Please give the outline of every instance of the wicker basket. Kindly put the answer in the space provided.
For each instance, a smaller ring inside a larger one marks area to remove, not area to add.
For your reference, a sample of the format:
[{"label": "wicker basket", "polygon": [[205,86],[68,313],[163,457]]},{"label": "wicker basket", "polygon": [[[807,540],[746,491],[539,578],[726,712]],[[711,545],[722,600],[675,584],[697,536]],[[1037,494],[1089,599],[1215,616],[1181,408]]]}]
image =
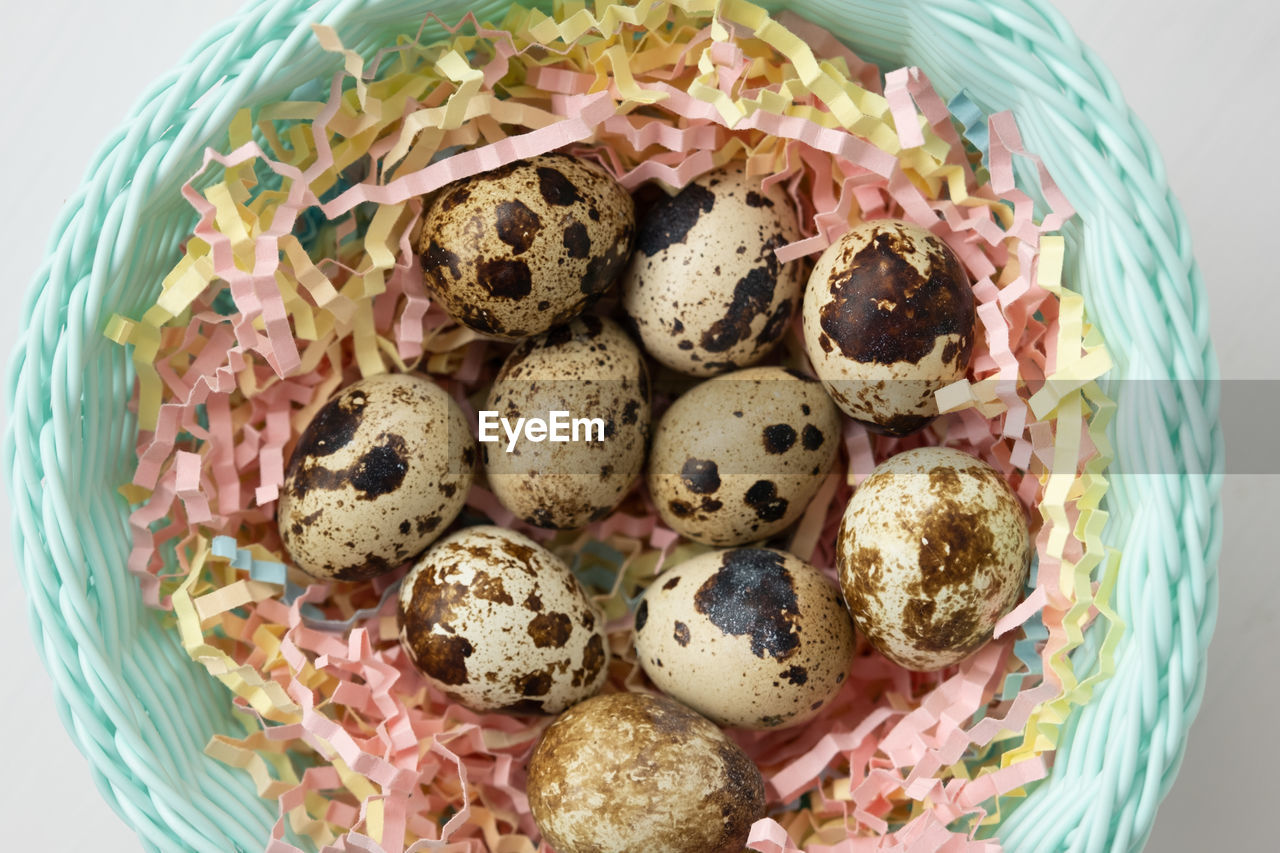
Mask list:
[{"label": "wicker basket", "polygon": [[[261,0],[219,29],[141,99],[133,116],[104,146],[90,178],[72,200],[57,228],[59,239],[35,283],[8,387],[14,415],[6,438],[19,564],[64,721],[91,765],[101,791],[151,850],[259,850],[275,819],[272,804],[256,797],[250,777],[203,754],[211,734],[235,730],[222,687],[188,659],[159,613],[143,607],[136,580],[126,572],[128,507],[116,489],[132,472],[136,424],[124,407],[134,379],[126,353],[101,334],[112,313],[135,315],[154,298],[196,216],[177,191],[239,108],[279,100],[338,69],[340,58],[317,49],[310,24],[327,23],[364,54],[420,23],[427,4],[402,0]],[[1186,224],[1165,183],[1161,160],[1107,73],[1050,7],[1037,0],[765,0],[768,8],[787,6],[832,30],[859,54],[884,66],[920,65],[945,97],[961,89],[984,110],[1013,110],[1029,149],[1038,153],[1079,214],[1064,229],[1072,262],[1066,278],[1081,290],[1116,359],[1111,378],[1120,413],[1111,428],[1118,472],[1185,472],[1114,476],[1106,541],[1125,552],[1116,604],[1127,629],[1117,656],[1118,671],[1068,723],[1050,777],[1005,818],[998,835],[1008,850],[1139,849],[1176,772],[1204,686],[1205,653],[1214,625],[1221,523],[1218,474],[1220,470],[1223,451],[1212,382],[1216,375],[1204,290],[1190,251]],[[498,17],[504,0],[441,1],[430,8],[449,20],[472,8],[480,17]],[[1199,380],[1158,385],[1168,392],[1143,398],[1155,385],[1117,379]]]}]

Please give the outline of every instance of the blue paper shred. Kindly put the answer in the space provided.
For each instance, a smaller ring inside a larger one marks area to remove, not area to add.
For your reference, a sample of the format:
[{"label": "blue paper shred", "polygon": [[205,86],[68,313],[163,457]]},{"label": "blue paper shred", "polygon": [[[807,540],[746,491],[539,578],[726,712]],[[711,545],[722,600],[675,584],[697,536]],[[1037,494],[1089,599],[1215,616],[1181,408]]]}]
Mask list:
[{"label": "blue paper shred", "polygon": [[982,154],[984,164],[989,161],[990,142],[987,116],[968,96],[962,89],[948,103],[948,109],[952,116],[962,125],[964,138]]}]

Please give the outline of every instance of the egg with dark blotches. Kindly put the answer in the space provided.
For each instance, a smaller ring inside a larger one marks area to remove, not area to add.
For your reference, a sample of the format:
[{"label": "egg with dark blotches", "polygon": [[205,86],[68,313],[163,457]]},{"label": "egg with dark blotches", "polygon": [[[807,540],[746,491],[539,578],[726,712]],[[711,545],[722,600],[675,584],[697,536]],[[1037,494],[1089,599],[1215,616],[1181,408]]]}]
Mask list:
[{"label": "egg with dark blotches", "polygon": [[473,439],[461,408],[441,387],[424,377],[408,374],[370,376],[343,389],[319,409],[298,440],[289,459],[277,511],[277,523],[284,546],[295,566],[318,578],[347,581],[363,580],[385,573],[416,557],[451,524],[463,506],[472,482],[476,453]]},{"label": "egg with dark blotches", "polygon": [[933,671],[961,661],[991,639],[996,623],[1019,601],[1034,553],[1024,510],[1009,485],[994,468],[976,457],[950,448],[930,447],[901,452],[875,468],[857,489],[847,507],[838,533],[837,556],[843,595],[857,628],[888,658],[911,670]]},{"label": "egg with dark blotches", "polygon": [[838,692],[848,673],[854,655],[854,630],[836,584],[814,567],[787,552],[761,548],[741,548],[707,553],[686,561],[660,574],[647,589],[635,612],[636,653],[643,670],[657,687],[720,725],[760,729],[794,725],[810,719]]},{"label": "egg with dark blotches", "polygon": [[634,205],[630,195],[607,172],[592,163],[564,154],[548,154],[514,162],[443,187],[425,212],[417,244],[426,285],[455,320],[479,332],[509,341],[532,336],[575,317],[610,287],[629,257],[634,233]]},{"label": "egg with dark blotches", "polygon": [[670,698],[638,693],[614,693],[594,697],[572,707],[550,725],[531,754],[526,785],[531,812],[545,842],[560,853],[741,853],[746,844],[752,824],[765,815],[764,781],[759,770],[741,748],[710,721]]},{"label": "egg with dark blotches", "polygon": [[649,493],[664,523],[682,535],[705,544],[721,546],[739,545],[768,538],[784,530],[800,517],[835,462],[842,426],[837,408],[817,381],[776,366],[741,370],[706,380],[678,397],[656,425],[647,473]]},{"label": "egg with dark blotches", "polygon": [[606,680],[609,655],[603,615],[565,563],[545,548],[519,533],[494,526],[485,525],[466,528],[440,541],[415,564],[401,586],[398,612],[401,643],[414,665],[448,697],[472,710],[554,714],[597,692]]},{"label": "egg with dark blotches", "polygon": [[[586,314],[518,345],[505,360],[488,395],[480,439],[488,485],[503,505],[526,522],[543,527],[572,529],[606,517],[630,490],[643,470],[650,430],[650,390],[647,368],[640,350],[616,322]],[[547,433],[516,429],[521,418],[550,424]]]},{"label": "egg with dark blotches", "polygon": [[805,266],[799,261],[780,263],[775,250],[801,237],[793,206],[782,185],[763,188],[759,177],[748,177],[741,163],[701,176],[674,196],[663,198],[647,212],[637,226],[636,250],[622,280],[623,304],[647,352],[664,365],[689,375],[708,376],[757,363],[776,348],[799,307]]},{"label": "egg with dark blotches", "polygon": [[918,226],[898,219],[867,221],[854,226],[826,249],[811,272],[804,296],[803,327],[806,352],[819,378],[844,412],[874,430],[901,436],[923,427],[938,414],[934,392],[966,376],[973,347],[976,315],[972,288],[961,262],[944,240]]}]

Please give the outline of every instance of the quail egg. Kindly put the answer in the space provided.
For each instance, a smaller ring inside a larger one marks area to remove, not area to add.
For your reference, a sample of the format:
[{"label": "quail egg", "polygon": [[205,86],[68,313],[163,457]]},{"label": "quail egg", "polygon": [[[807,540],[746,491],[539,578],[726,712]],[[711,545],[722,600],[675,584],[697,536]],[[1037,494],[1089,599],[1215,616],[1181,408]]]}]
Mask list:
[{"label": "quail egg", "polygon": [[876,220],[859,223],[826,249],[814,267],[805,291],[803,313],[804,347],[817,374],[844,413],[880,432],[901,436],[923,427],[938,414],[934,392],[966,375],[973,346],[976,313],[971,285],[960,261],[944,241],[927,230],[902,220]]},{"label": "quail egg", "polygon": [[402,583],[399,600],[400,641],[415,666],[450,698],[473,710],[553,714],[597,692],[606,680],[609,655],[602,615],[568,567],[551,552],[519,533],[484,524],[464,529],[442,540],[417,562]]},{"label": "quail egg", "polygon": [[611,176],[592,163],[563,154],[550,154],[517,161],[444,187],[424,215],[419,240],[419,253],[427,286],[455,320],[481,333],[512,341],[535,335],[574,317],[611,286],[629,258],[634,231],[634,205],[630,196]]},{"label": "quail egg", "polygon": [[1027,578],[1033,549],[1023,508],[1001,474],[980,459],[952,448],[926,447],[897,454],[875,468],[854,493],[846,509],[838,534],[837,557],[843,594],[857,628],[888,658],[913,671],[937,670],[962,660],[991,639],[996,622],[1016,604]]},{"label": "quail egg", "polygon": [[319,409],[292,449],[277,510],[277,522],[284,546],[296,566],[317,578],[349,581],[364,580],[386,572],[416,557],[451,524],[463,506],[474,473],[475,445],[461,409],[445,391],[427,378],[410,374],[372,376],[344,388]]}]

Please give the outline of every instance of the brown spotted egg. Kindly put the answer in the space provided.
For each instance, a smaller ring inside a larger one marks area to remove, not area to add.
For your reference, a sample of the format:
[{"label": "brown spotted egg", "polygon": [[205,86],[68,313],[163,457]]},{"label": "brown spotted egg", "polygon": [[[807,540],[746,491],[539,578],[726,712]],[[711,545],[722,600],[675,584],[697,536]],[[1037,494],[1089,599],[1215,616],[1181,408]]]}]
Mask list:
[{"label": "brown spotted egg", "polygon": [[785,552],[760,548],[741,548],[707,553],[684,562],[656,577],[635,612],[636,653],[643,670],[657,687],[720,725],[760,729],[793,725],[810,719],[836,694],[847,675],[854,654],[854,630],[836,584],[811,565]]},{"label": "brown spotted egg", "polygon": [[404,579],[399,598],[400,641],[415,666],[447,696],[472,710],[554,714],[597,692],[606,680],[609,657],[602,615],[568,567],[559,558],[522,534],[494,526],[469,527],[445,538],[423,556]]},{"label": "brown spotted egg", "polygon": [[482,333],[512,341],[536,335],[577,315],[609,287],[629,258],[634,230],[634,207],[631,197],[613,178],[594,164],[563,154],[549,154],[515,162],[445,186],[425,213],[418,244],[426,285],[455,320]]},{"label": "brown spotted egg", "polygon": [[530,809],[545,842],[561,853],[742,853],[753,823],[765,815],[764,783],[759,770],[737,744],[711,722],[669,697],[624,692],[596,696],[570,708],[549,726],[530,757],[527,786]]},{"label": "brown spotted egg", "polygon": [[489,393],[485,409],[513,425],[520,418],[541,419],[553,425],[552,412],[560,412],[560,428],[548,434],[523,432],[512,442],[504,429],[481,434],[481,447],[489,486],[505,507],[529,523],[544,527],[572,529],[607,516],[630,490],[643,470],[650,429],[650,392],[647,368],[640,350],[616,322],[586,314],[517,346],[505,361]]},{"label": "brown spotted egg", "polygon": [[804,296],[803,325],[806,352],[817,374],[845,414],[881,432],[899,436],[923,427],[938,414],[934,392],[966,375],[974,341],[975,313],[973,293],[963,266],[944,241],[919,226],[900,220],[875,220],[856,225],[825,250],[812,271]]},{"label": "brown spotted egg", "polygon": [[476,450],[462,410],[442,388],[424,377],[408,374],[372,376],[342,389],[317,412],[291,451],[276,517],[282,541],[294,564],[314,577],[347,581],[364,580],[386,572],[416,557],[449,526],[462,508],[473,477]]},{"label": "brown spotted egg", "polygon": [[947,448],[930,447],[901,452],[875,468],[849,501],[838,535],[837,555],[843,594],[857,628],[888,658],[911,670],[932,671],[957,663],[991,639],[996,622],[1016,604],[1026,582],[1033,551],[1024,510],[1007,483],[994,468],[966,453]]},{"label": "brown spotted egg", "polygon": [[749,178],[741,164],[709,173],[652,207],[638,225],[635,252],[623,280],[623,306],[635,325],[646,351],[662,364],[686,374],[708,376],[757,363],[777,346],[798,308],[803,284],[803,263],[779,263],[774,250],[801,237],[792,204],[780,184],[763,190],[759,178]]},{"label": "brown spotted egg", "polygon": [[646,477],[650,494],[664,522],[682,535],[709,545],[730,546],[761,540],[777,534],[798,519],[832,467],[837,454],[841,427],[839,412],[818,382],[780,367],[762,367],[733,372],[702,382],[679,397],[664,414],[656,428]]}]

